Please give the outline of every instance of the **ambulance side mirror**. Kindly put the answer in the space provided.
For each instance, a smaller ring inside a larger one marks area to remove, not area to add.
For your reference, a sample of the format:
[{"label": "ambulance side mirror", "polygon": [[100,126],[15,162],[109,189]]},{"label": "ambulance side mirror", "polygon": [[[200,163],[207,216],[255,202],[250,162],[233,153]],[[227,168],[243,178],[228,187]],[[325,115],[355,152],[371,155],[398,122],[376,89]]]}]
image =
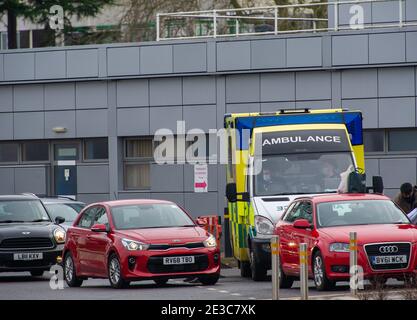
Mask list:
[{"label": "ambulance side mirror", "polygon": [[373,176],[372,179],[372,184],[373,192],[379,194],[383,194],[384,189],[383,180],[381,176]]},{"label": "ambulance side mirror", "polygon": [[237,192],[236,183],[228,183],[226,186],[226,196],[228,201],[232,203],[238,202],[237,201]]}]

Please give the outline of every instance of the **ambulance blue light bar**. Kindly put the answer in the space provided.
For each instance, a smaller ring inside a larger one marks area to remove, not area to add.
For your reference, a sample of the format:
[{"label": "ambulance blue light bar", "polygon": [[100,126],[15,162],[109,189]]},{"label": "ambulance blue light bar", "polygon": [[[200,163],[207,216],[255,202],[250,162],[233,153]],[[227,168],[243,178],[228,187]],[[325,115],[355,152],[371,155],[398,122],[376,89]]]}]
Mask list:
[{"label": "ambulance blue light bar", "polygon": [[242,129],[250,129],[252,135],[252,129],[258,127],[262,127],[282,125],[309,124],[345,124],[351,140],[352,145],[363,145],[362,122],[362,116],[360,112],[333,112],[331,113],[293,113],[274,115],[266,115],[242,117],[236,118],[236,127],[239,131],[241,140],[238,146],[239,149],[246,150],[249,148],[247,139],[243,139]]}]

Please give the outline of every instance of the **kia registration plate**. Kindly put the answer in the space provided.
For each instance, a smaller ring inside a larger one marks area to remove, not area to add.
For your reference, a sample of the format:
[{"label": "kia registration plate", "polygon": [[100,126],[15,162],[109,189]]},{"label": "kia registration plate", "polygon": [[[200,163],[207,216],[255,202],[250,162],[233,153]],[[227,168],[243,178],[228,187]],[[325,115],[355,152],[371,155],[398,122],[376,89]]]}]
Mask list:
[{"label": "kia registration plate", "polygon": [[373,256],[372,258],[372,262],[374,265],[393,264],[403,264],[407,263],[407,256],[405,255],[397,255],[393,256]]},{"label": "kia registration plate", "polygon": [[163,260],[163,264],[165,265],[169,265],[188,264],[193,264],[195,261],[194,256],[178,256],[174,257],[164,257]]}]

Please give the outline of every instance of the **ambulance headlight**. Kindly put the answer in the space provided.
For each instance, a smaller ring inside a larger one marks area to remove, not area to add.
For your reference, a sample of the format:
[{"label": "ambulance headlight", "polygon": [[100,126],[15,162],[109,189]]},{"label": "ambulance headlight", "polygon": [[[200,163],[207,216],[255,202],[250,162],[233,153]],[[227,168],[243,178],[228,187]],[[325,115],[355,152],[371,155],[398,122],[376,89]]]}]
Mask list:
[{"label": "ambulance headlight", "polygon": [[267,218],[263,216],[257,215],[255,217],[255,226],[257,233],[263,234],[266,235],[272,235],[274,231],[274,226],[272,222]]}]

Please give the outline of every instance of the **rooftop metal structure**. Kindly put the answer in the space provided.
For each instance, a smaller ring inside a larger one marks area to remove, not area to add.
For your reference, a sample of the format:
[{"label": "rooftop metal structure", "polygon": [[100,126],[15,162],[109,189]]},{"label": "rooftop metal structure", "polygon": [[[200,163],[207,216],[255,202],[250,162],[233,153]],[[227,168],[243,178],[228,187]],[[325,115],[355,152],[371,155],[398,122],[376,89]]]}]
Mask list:
[{"label": "rooftop metal structure", "polygon": [[[417,26],[417,22],[409,22],[404,19],[405,5],[405,0],[358,0],[348,1],[318,2],[313,0],[311,3],[230,9],[220,9],[184,12],[164,13],[157,13],[156,20],[157,25],[156,40],[190,39],[245,36],[250,35],[276,35],[286,33],[321,32],[376,28],[386,28],[412,26]],[[397,3],[395,12],[393,14],[397,17],[395,21],[377,22],[370,21],[364,17],[364,6],[382,5]],[[340,21],[339,17],[348,14],[353,18],[349,22]]]}]

